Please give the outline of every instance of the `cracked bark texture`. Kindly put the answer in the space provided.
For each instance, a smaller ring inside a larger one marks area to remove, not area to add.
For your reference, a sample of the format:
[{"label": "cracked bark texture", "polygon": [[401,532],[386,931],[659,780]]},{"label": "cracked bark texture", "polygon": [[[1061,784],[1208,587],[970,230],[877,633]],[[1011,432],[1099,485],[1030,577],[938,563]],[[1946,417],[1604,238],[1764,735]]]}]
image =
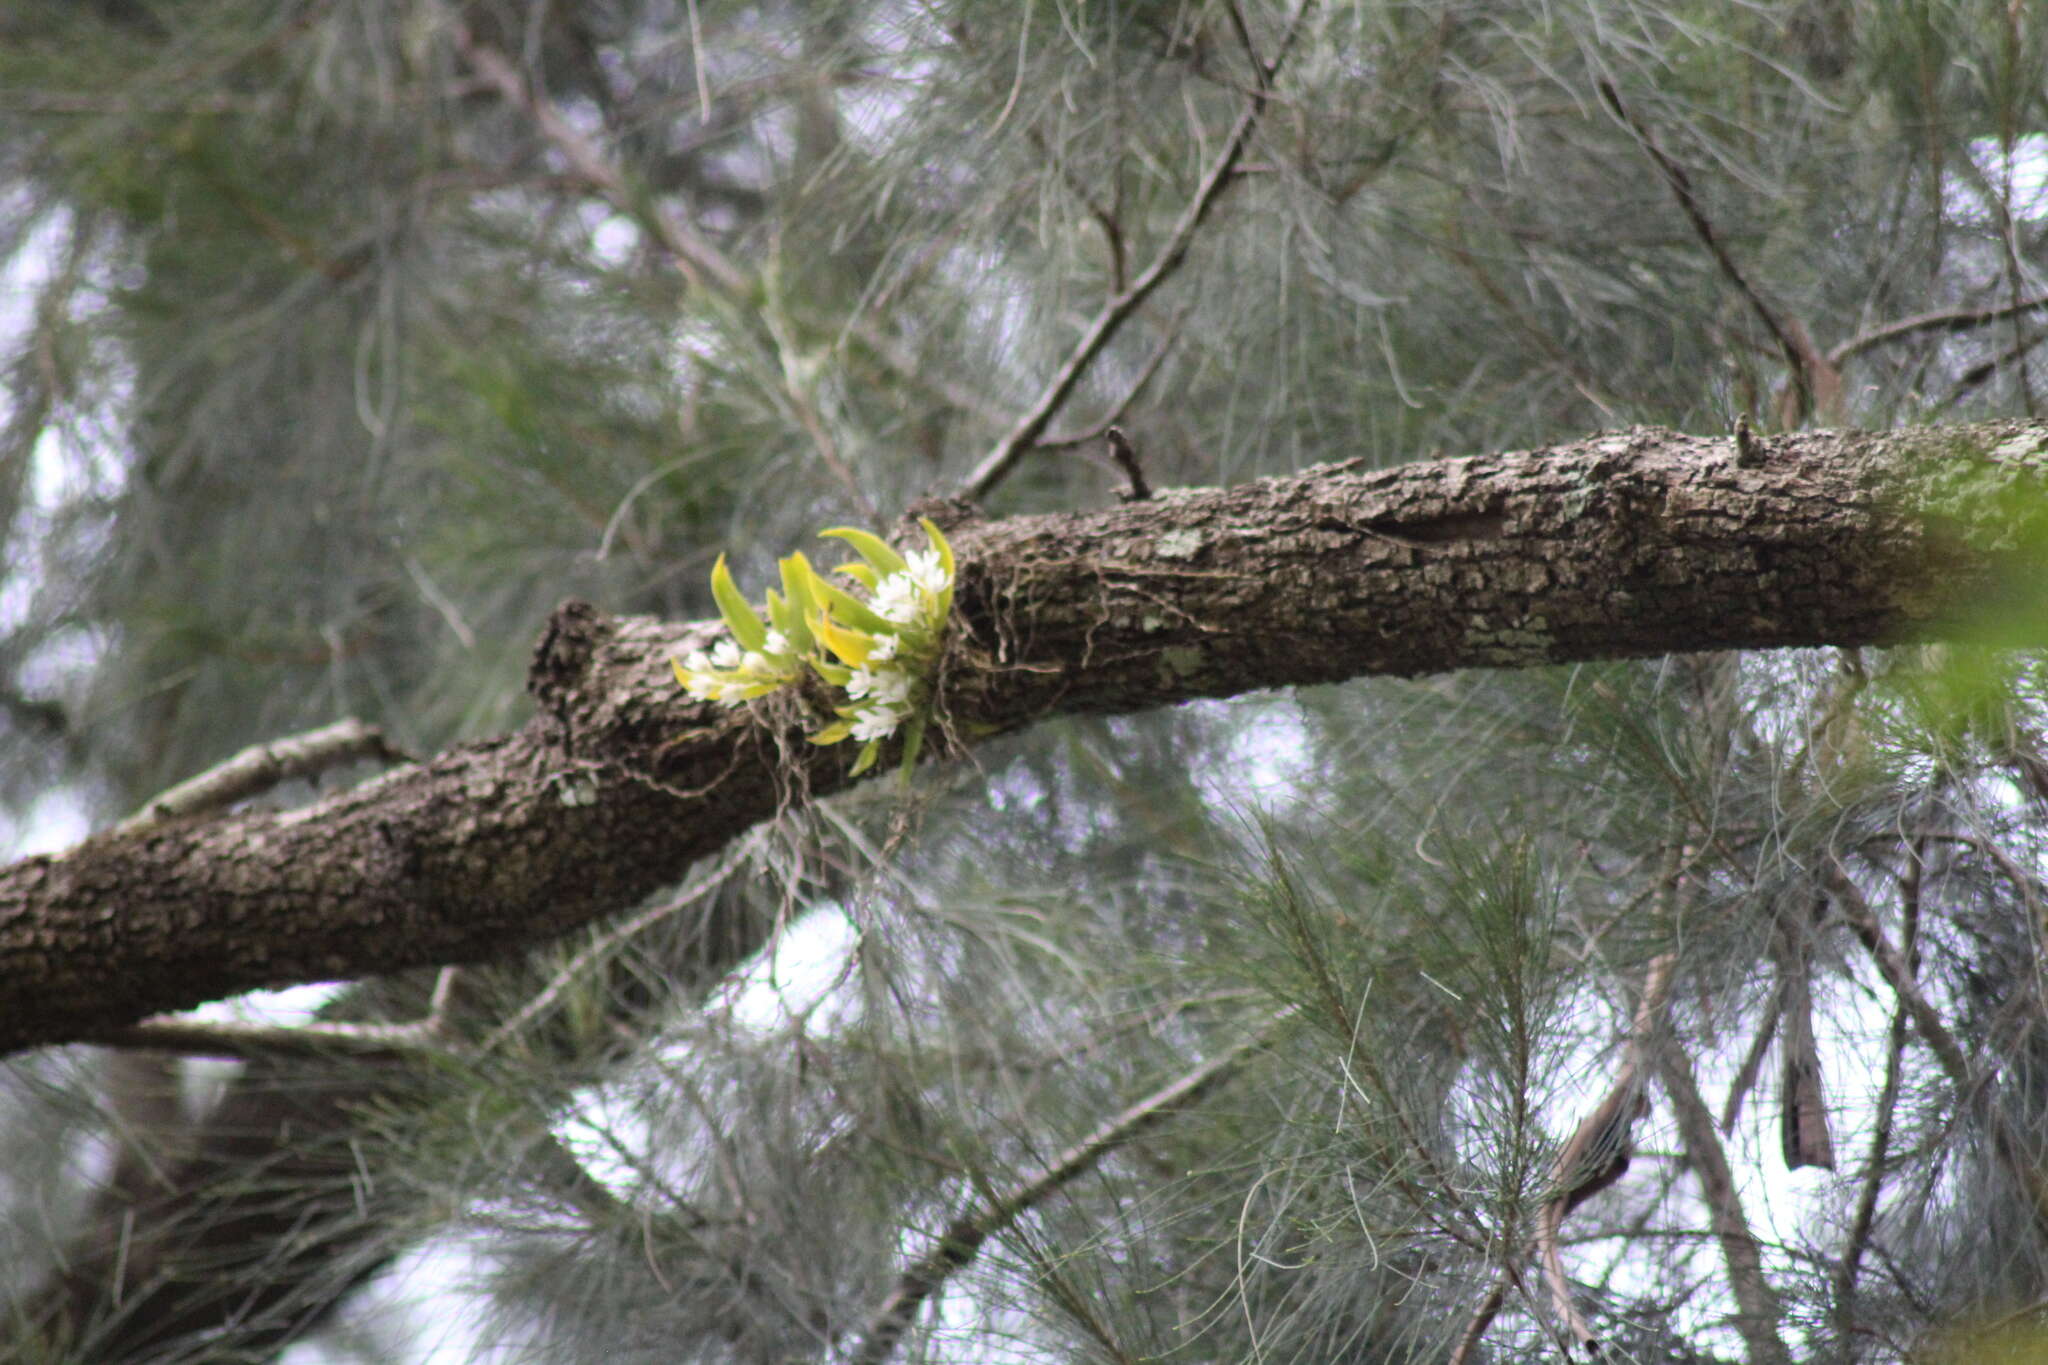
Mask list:
[{"label": "cracked bark texture", "polygon": [[[1128,711],[1257,689],[1346,679],[1738,648],[1872,644],[1941,637],[2005,583],[2024,582],[2047,539],[2048,423],[1996,423],[1893,433],[1815,432],[1761,441],[1761,458],[1740,462],[1734,440],[1638,428],[1556,447],[1371,469],[1342,463],[1222,490],[1173,490],[1118,508],[986,521],[957,503],[937,507],[960,560],[954,629],[938,690],[947,749],[1058,713]],[[537,714],[519,732],[454,748],[301,810],[184,818],[102,837],[0,870],[0,1050],[96,1037],[149,1015],[256,988],[496,958],[631,905],[752,824],[846,785],[852,747],[806,745],[800,699],[783,695],[735,712],[694,703],[675,686],[666,661],[717,627],[611,616],[571,602],[552,617],[529,674]],[[707,955],[729,961],[749,944],[705,944]]]}]

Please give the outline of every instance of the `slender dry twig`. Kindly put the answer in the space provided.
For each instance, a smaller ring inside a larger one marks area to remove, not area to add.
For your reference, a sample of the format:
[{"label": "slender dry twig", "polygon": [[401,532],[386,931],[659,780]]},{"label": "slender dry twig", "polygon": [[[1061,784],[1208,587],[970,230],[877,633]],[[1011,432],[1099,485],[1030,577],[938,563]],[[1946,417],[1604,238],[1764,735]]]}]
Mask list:
[{"label": "slender dry twig", "polygon": [[366,1058],[396,1059],[452,1052],[452,1045],[441,1036],[438,1020],[426,1018],[398,1023],[312,1021],[301,1025],[272,1025],[213,1022],[163,1017],[92,1037],[93,1044],[114,1048],[141,1049],[195,1056],[244,1059],[268,1055],[317,1056],[349,1055]]},{"label": "slender dry twig", "polygon": [[[573,126],[550,99],[530,84],[502,52],[476,39],[460,20],[450,20],[455,46],[475,72],[510,104],[528,114],[541,136],[591,189],[649,234],[692,288],[713,292],[728,303],[744,298],[749,289],[750,277],[689,221],[667,205],[636,190],[596,144]],[[880,516],[822,421],[814,402],[785,376],[783,388],[793,415],[832,474],[872,520]]]},{"label": "slender dry twig", "polygon": [[1036,152],[1048,162],[1057,164],[1060,178],[1072,196],[1084,207],[1103,233],[1110,258],[1110,280],[1113,290],[1122,291],[1127,286],[1127,245],[1118,217],[1114,212],[1101,206],[1064,160],[1056,157],[1041,132],[1035,126],[1025,133]]},{"label": "slender dry twig", "polygon": [[1152,495],[1134,446],[1120,427],[1110,426],[1105,433],[1114,459],[1128,479],[1129,486],[1123,497],[1124,501],[1145,501]]},{"label": "slender dry twig", "polygon": [[1750,1047],[1746,1052],[1725,1100],[1719,1122],[1722,1134],[1731,1133],[1739,1119],[1744,1101],[1760,1075],[1764,1059],[1776,1034],[1783,1002],[1782,992],[1773,991]]},{"label": "slender dry twig", "polygon": [[1736,1305],[1733,1326],[1744,1342],[1751,1365],[1789,1365],[1790,1356],[1779,1332],[1783,1308],[1764,1274],[1760,1248],[1747,1223],[1729,1163],[1711,1113],[1700,1094],[1690,1062],[1674,1041],[1666,1041],[1656,1052],[1659,1079],[1670,1101],[1689,1163],[1696,1172],[1728,1273],[1729,1288]]},{"label": "slender dry twig", "polygon": [[1535,1248],[1543,1266],[1556,1315],[1574,1341],[1589,1352],[1597,1350],[1597,1336],[1573,1303],[1561,1259],[1558,1234],[1564,1219],[1583,1202],[1618,1181],[1630,1165],[1633,1125],[1647,1110],[1647,1070],[1652,1042],[1665,1014],[1676,957],[1666,953],[1651,961],[1623,1059],[1608,1094],[1582,1121],[1552,1163],[1552,1191],[1539,1212]]},{"label": "slender dry twig", "polygon": [[608,928],[574,956],[510,1018],[493,1030],[476,1048],[480,1056],[490,1054],[526,1029],[533,1021],[547,1012],[576,981],[613,953],[628,939],[692,906],[717,889],[739,863],[756,852],[759,836],[738,842],[702,874],[694,878],[675,895]]},{"label": "slender dry twig", "polygon": [[163,821],[211,812],[258,794],[290,779],[310,777],[341,764],[367,758],[391,763],[412,761],[410,757],[390,744],[381,729],[351,717],[317,729],[245,749],[215,767],[161,793],[113,830],[114,834],[128,834]]},{"label": "slender dry twig", "polygon": [[1295,1010],[1291,1007],[1278,1013],[1255,1033],[1103,1122],[1095,1131],[1003,1195],[985,1202],[981,1208],[955,1218],[939,1237],[935,1246],[902,1271],[894,1288],[871,1317],[858,1346],[847,1358],[857,1365],[879,1365],[892,1354],[919,1311],[949,1277],[972,1262],[986,1242],[1114,1151],[1157,1123],[1183,1109],[1235,1074],[1251,1052],[1263,1045]]},{"label": "slender dry twig", "polygon": [[355,1022],[316,1020],[299,1025],[250,1024],[162,1016],[92,1040],[103,1046],[199,1056],[249,1058],[280,1055],[311,1056],[345,1055],[391,1060],[435,1054],[445,1056],[466,1049],[450,1025],[458,986],[466,975],[463,968],[450,965],[439,970],[425,1016],[402,1022],[365,1021]]},{"label": "slender dry twig", "polygon": [[710,284],[731,296],[746,289],[749,278],[714,244],[679,216],[652,205],[645,212],[621,171],[606,159],[596,144],[573,126],[546,96],[531,86],[507,57],[491,45],[477,41],[465,23],[451,17],[448,25],[456,47],[478,76],[495,88],[508,103],[526,112],[545,141],[569,164],[571,170],[622,212],[654,229],[655,238],[693,288]]},{"label": "slender dry twig", "polygon": [[[1908,1033],[1908,1013],[1902,1001],[1895,1005],[1889,1025],[1884,1078],[1872,1121],[1872,1137],[1850,1229],[1833,1272],[1833,1308],[1839,1333],[1846,1337],[1854,1326],[1854,1302],[1862,1259],[1875,1226],[1877,1205],[1888,1171],[1888,1157],[1897,1102],[1902,1083],[1904,1051]],[[1908,863],[1899,880],[1903,932],[1902,939],[1905,969],[1918,976],[1918,934],[1925,867],[1924,840],[1917,837],[1908,844]]]},{"label": "slender dry twig", "polygon": [[1082,431],[1046,437],[1035,443],[1034,449],[1054,450],[1086,445],[1105,438],[1109,430],[1119,422],[1154,376],[1179,337],[1181,324],[1185,317],[1184,313],[1175,317],[1167,327],[1161,341],[1144,363],[1122,396],[1099,422]]},{"label": "slender dry twig", "polygon": [[1911,1016],[1915,1026],[1958,1091],[1966,1094],[1974,1084],[1976,1072],[1959,1042],[1918,987],[1915,973],[1885,936],[1862,893],[1838,860],[1831,860],[1822,871],[1822,882],[1851,928],[1870,953],[1898,1000]]},{"label": "slender dry twig", "polygon": [[1697,198],[1686,172],[1664,151],[1649,128],[1624,104],[1614,84],[1602,79],[1597,87],[1608,108],[1625,124],[1659,170],[1699,238],[1731,285],[1735,288],[1776,343],[1790,371],[1796,407],[1791,427],[1811,413],[1830,407],[1839,394],[1840,376],[1820,353],[1795,318],[1779,319],[1739,268]]},{"label": "slender dry twig", "polygon": [[1109,341],[1146,300],[1184,262],[1192,239],[1229,182],[1270,100],[1273,81],[1314,0],[1301,0],[1288,24],[1273,60],[1258,65],[1259,79],[1218,154],[1203,175],[1193,195],[1150,264],[1128,286],[1105,301],[1065,361],[1032,404],[963,483],[960,495],[978,501],[996,487],[1037,441]]},{"label": "slender dry twig", "polygon": [[2048,308],[2048,294],[1990,307],[1933,311],[1914,315],[1870,329],[1832,348],[1827,357],[1831,365],[1839,368],[1853,358],[1868,350],[1926,332],[1958,333],[2000,321],[2018,314]]}]

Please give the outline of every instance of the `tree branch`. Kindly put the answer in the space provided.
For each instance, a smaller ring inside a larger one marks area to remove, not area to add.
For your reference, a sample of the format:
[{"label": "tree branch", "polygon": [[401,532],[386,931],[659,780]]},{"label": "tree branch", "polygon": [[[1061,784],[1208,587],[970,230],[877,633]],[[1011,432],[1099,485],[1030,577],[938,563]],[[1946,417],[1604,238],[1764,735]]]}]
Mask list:
[{"label": "tree branch", "polygon": [[1869,952],[1901,1005],[1960,1094],[1970,1094],[1977,1080],[1976,1071],[1958,1039],[1918,987],[1916,972],[1904,956],[1889,942],[1863,894],[1839,862],[1830,862],[1822,871],[1822,882],[1850,927]]},{"label": "tree branch", "polygon": [[351,717],[324,727],[277,741],[250,746],[223,763],[162,793],[115,829],[115,833],[132,833],[163,821],[210,812],[251,797],[292,778],[311,777],[330,768],[368,757],[390,763],[409,761],[409,756],[389,745],[381,729]]},{"label": "tree branch", "polygon": [[[1863,1258],[1876,1224],[1877,1203],[1891,1169],[1893,1126],[1903,1077],[1909,1015],[1902,1002],[1894,1005],[1888,1029],[1884,1077],[1871,1124],[1872,1135],[1851,1223],[1831,1278],[1833,1293],[1832,1315],[1837,1331],[1846,1339],[1855,1328],[1855,1306]],[[1908,864],[1898,879],[1903,922],[1904,964],[1910,974],[1918,975],[1918,936],[1925,869],[1924,841],[1917,837],[1907,843]]]},{"label": "tree branch", "polygon": [[2048,296],[2036,296],[2013,303],[1981,308],[1941,310],[1912,315],[1865,331],[1831,349],[1828,355],[1829,363],[1838,368],[1865,351],[1926,332],[1959,333],[2024,313],[2048,308]]},{"label": "tree branch", "polygon": [[1144,302],[1182,264],[1194,236],[1232,176],[1270,100],[1271,84],[1298,32],[1312,0],[1301,0],[1271,61],[1258,66],[1258,80],[1223,145],[1151,263],[1133,282],[1105,302],[1065,361],[1034,402],[968,477],[960,490],[965,498],[980,499],[993,490],[1038,440],[1101,351]]},{"label": "tree branch", "polygon": [[1792,380],[1794,404],[1788,427],[1796,426],[1812,414],[1831,410],[1840,396],[1840,374],[1817,349],[1796,317],[1780,318],[1739,268],[1701,205],[1684,169],[1665,152],[1650,129],[1622,102],[1617,87],[1603,79],[1598,88],[1608,107],[1627,127],[1657,167],[1697,235],[1729,283],[1736,289],[1777,345],[1786,362]]},{"label": "tree branch", "polygon": [[1094,1167],[1104,1156],[1198,1099],[1231,1076],[1251,1052],[1264,1044],[1294,1009],[1286,1009],[1253,1034],[1103,1122],[1093,1133],[1017,1184],[1009,1193],[988,1201],[981,1209],[952,1220],[933,1248],[906,1268],[863,1332],[858,1348],[847,1358],[857,1365],[881,1365],[892,1353],[922,1307],[951,1275],[972,1262],[982,1245],[1076,1178]]},{"label": "tree branch", "polygon": [[[944,750],[1062,713],[1127,712],[1199,698],[1351,678],[1737,648],[1865,644],[1954,634],[1953,616],[2015,566],[2010,548],[2045,542],[2048,425],[1999,423],[1883,434],[1814,432],[1768,440],[1760,468],[1737,467],[1731,441],[1640,429],[1559,447],[1369,470],[1342,464],[1223,490],[1181,490],[1103,510],[951,525],[960,565],[951,640],[935,688]],[[850,784],[848,746],[808,746],[795,698],[780,695],[728,712],[691,699],[673,684],[668,658],[711,641],[718,627],[614,617],[573,602],[556,611],[529,673],[538,713],[521,731],[459,746],[303,809],[185,816],[0,868],[0,1050],[86,1038],[246,989],[491,959],[629,908],[760,820]]]},{"label": "tree branch", "polygon": [[1658,1077],[1670,1100],[1688,1159],[1697,1174],[1728,1272],[1729,1288],[1737,1307],[1733,1326],[1744,1342],[1751,1365],[1788,1365],[1791,1359],[1780,1333],[1782,1307],[1763,1270],[1760,1248],[1747,1224],[1733,1176],[1711,1114],[1699,1092],[1691,1064],[1673,1041],[1667,1041],[1657,1052]]},{"label": "tree branch", "polygon": [[1562,1221],[1583,1202],[1616,1182],[1630,1167],[1633,1124],[1647,1112],[1648,1061],[1655,1035],[1661,1030],[1677,958],[1668,952],[1650,962],[1621,1066],[1607,1095],[1582,1121],[1554,1160],[1551,1173],[1554,1191],[1540,1210],[1535,1247],[1549,1285],[1554,1313],[1572,1340],[1590,1353],[1597,1350],[1597,1337],[1572,1300],[1558,1245]]}]

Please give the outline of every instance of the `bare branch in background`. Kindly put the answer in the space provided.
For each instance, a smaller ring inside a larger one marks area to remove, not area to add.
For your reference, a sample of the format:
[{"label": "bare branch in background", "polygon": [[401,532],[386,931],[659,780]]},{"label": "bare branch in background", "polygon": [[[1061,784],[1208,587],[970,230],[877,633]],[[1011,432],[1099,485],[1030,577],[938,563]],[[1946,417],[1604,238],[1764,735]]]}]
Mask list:
[{"label": "bare branch in background", "polygon": [[1700,203],[1686,172],[1665,152],[1650,129],[1624,104],[1615,85],[1602,79],[1598,89],[1609,108],[1627,126],[1660,171],[1701,241],[1721,270],[1777,344],[1791,375],[1790,401],[1783,416],[1783,427],[1793,430],[1816,413],[1827,421],[1839,406],[1842,379],[1834,366],[1818,351],[1800,320],[1789,315],[1781,319],[1736,264]]},{"label": "bare branch in background", "polygon": [[[529,84],[509,59],[490,45],[477,41],[461,20],[450,20],[456,46],[480,76],[496,88],[508,103],[528,113],[540,134],[594,191],[651,235],[670,262],[694,288],[706,289],[731,301],[745,297],[753,279],[679,212],[636,188],[596,144],[576,129],[546,95]],[[829,470],[865,515],[879,522],[879,513],[824,423],[811,396],[786,372],[783,393],[792,414]]]},{"label": "bare branch in background", "polygon": [[1822,882],[1849,926],[1870,953],[1877,966],[1959,1094],[1968,1094],[1976,1083],[1975,1069],[1958,1040],[1918,987],[1916,975],[1906,959],[1887,939],[1861,890],[1838,860],[1822,870]]},{"label": "bare branch in background", "polygon": [[1768,999],[1762,1016],[1755,1029],[1750,1047],[1746,1050],[1723,1104],[1719,1122],[1723,1135],[1731,1133],[1740,1117],[1745,1100],[1761,1074],[1765,1057],[1776,1036],[1783,1004],[1782,992],[1773,991]]},{"label": "bare branch in background", "polygon": [[1781,1335],[1783,1308],[1764,1271],[1761,1250],[1748,1225],[1729,1162],[1711,1113],[1700,1094],[1690,1061],[1675,1040],[1665,1040],[1655,1051],[1659,1079],[1670,1100],[1687,1158],[1697,1176],[1728,1274],[1729,1289],[1736,1303],[1733,1327],[1743,1339],[1751,1365],[1789,1365],[1791,1357]]},{"label": "bare branch in background", "polygon": [[1165,329],[1162,338],[1118,400],[1101,420],[1085,430],[1046,437],[1036,443],[1036,449],[1055,450],[1085,445],[1105,438],[1110,429],[1120,422],[1131,406],[1151,381],[1179,337],[1184,314],[1174,318]]},{"label": "bare branch in background", "polygon": [[1112,426],[1105,431],[1113,458],[1126,476],[1130,487],[1121,495],[1123,502],[1142,501],[1150,498],[1152,494],[1143,472],[1135,447],[1120,428]]},{"label": "bare branch in background", "polygon": [[1128,286],[1105,302],[1063,363],[1033,403],[961,485],[961,495],[972,500],[983,500],[1032,448],[1109,341],[1162,283],[1180,268],[1197,231],[1229,183],[1271,98],[1271,83],[1281,67],[1313,0],[1302,0],[1286,27],[1274,57],[1259,67],[1260,77],[1215,159],[1203,175],[1195,192],[1148,267]]},{"label": "bare branch in background", "polygon": [[2022,313],[2048,309],[2048,294],[1986,308],[1937,310],[1918,314],[1870,329],[1832,348],[1828,354],[1829,363],[1839,369],[1850,360],[1869,350],[1930,332],[1957,334],[2006,319]]},{"label": "bare branch in background", "polygon": [[925,1303],[942,1288],[948,1278],[974,1260],[982,1245],[1111,1153],[1229,1079],[1293,1012],[1291,1008],[1278,1014],[1258,1031],[1105,1121],[1086,1138],[1060,1154],[1043,1169],[1024,1178],[1010,1192],[986,1202],[980,1210],[956,1217],[938,1237],[935,1247],[903,1270],[895,1287],[873,1315],[848,1359],[858,1365],[879,1365],[890,1357]]},{"label": "bare branch in background", "polygon": [[1650,963],[1622,1062],[1607,1095],[1582,1121],[1555,1158],[1551,1171],[1553,1191],[1539,1211],[1535,1248],[1543,1266],[1555,1313],[1575,1342],[1591,1352],[1599,1340],[1573,1302],[1559,1252],[1559,1233],[1563,1220],[1582,1203],[1619,1180],[1628,1170],[1632,1153],[1634,1124],[1648,1113],[1647,1084],[1650,1053],[1668,1004],[1676,956],[1664,953]]},{"label": "bare branch in background", "polygon": [[[1879,1197],[1891,1172],[1893,1127],[1904,1073],[1905,1045],[1909,1035],[1909,1013],[1902,999],[1894,1005],[1888,1029],[1884,1078],[1871,1123],[1871,1135],[1854,1213],[1833,1276],[1833,1315],[1837,1330],[1846,1337],[1854,1330],[1856,1321],[1854,1308],[1863,1258],[1876,1225]],[[1907,863],[1898,880],[1902,923],[1903,963],[1910,974],[1918,976],[1918,940],[1926,866],[1924,840],[1916,838],[1906,845]]]},{"label": "bare branch in background", "polygon": [[389,763],[414,761],[408,755],[390,745],[381,729],[351,717],[318,729],[245,749],[223,763],[162,793],[113,830],[117,833],[134,833],[156,823],[216,811],[295,778],[309,778],[334,767],[367,758]]}]

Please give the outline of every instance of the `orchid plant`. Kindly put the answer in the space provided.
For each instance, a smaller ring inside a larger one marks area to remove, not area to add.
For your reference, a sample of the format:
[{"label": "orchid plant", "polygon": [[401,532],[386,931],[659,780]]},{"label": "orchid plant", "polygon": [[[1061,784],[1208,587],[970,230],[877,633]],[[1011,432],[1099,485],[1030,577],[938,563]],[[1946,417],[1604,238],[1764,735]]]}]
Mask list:
[{"label": "orchid plant", "polygon": [[902,730],[904,771],[915,763],[929,717],[929,685],[952,602],[955,560],[943,535],[929,519],[920,519],[929,548],[901,553],[877,535],[851,527],[832,528],[819,534],[845,541],[861,558],[831,570],[847,587],[818,572],[800,551],[779,561],[782,591],[768,590],[758,612],[738,589],[722,554],[712,570],[711,586],[730,637],[671,663],[678,680],[690,695],[731,707],[798,682],[808,668],[843,697],[831,720],[809,736],[812,743],[833,744],[852,738],[865,744],[852,771],[857,774],[874,765],[882,743]]}]

